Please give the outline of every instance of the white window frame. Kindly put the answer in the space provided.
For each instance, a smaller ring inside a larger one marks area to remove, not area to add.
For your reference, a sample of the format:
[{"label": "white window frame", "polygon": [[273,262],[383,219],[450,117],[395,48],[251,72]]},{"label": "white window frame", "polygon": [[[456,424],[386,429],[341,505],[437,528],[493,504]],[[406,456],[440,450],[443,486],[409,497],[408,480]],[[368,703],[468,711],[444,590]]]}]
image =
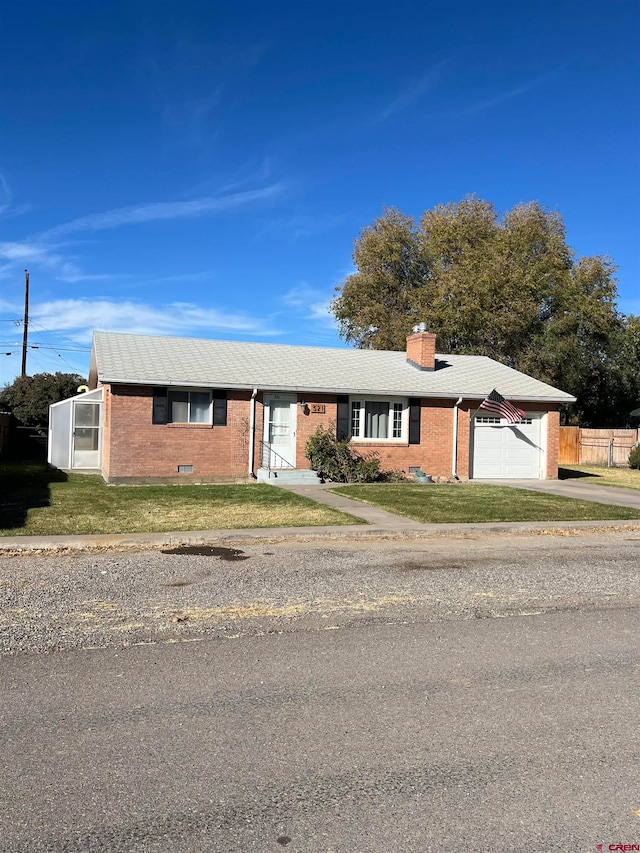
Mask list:
[{"label": "white window frame", "polygon": [[[407,444],[409,431],[409,410],[408,397],[383,397],[367,395],[362,396],[350,396],[349,401],[349,425],[352,441],[358,443]],[[365,421],[365,403],[387,403],[389,408],[388,423],[391,436],[386,438],[364,437]],[[393,437],[394,415],[394,405],[401,405],[401,433],[399,437]],[[358,434],[353,433],[354,419],[354,405],[359,405],[359,425]]]},{"label": "white window frame", "polygon": [[[206,389],[169,387],[167,390],[167,423],[195,425],[212,425],[213,409],[212,392]],[[191,420],[191,394],[206,394],[208,397],[208,419],[205,421],[197,421]],[[171,396],[176,393],[187,394],[187,407],[188,421],[173,420],[172,403]]]}]

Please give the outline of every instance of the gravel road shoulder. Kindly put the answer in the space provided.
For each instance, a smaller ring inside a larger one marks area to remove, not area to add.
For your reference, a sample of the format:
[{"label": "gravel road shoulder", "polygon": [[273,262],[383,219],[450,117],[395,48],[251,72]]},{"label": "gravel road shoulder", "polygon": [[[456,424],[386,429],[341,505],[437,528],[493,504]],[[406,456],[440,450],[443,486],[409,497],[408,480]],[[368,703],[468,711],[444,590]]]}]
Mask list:
[{"label": "gravel road shoulder", "polygon": [[637,530],[558,536],[471,536],[417,540],[369,539],[265,544],[256,543],[177,554],[151,550],[0,558],[0,653],[15,653],[181,641],[285,631],[331,629],[364,621],[430,621],[496,617],[559,610],[633,606],[640,603],[640,534]]}]

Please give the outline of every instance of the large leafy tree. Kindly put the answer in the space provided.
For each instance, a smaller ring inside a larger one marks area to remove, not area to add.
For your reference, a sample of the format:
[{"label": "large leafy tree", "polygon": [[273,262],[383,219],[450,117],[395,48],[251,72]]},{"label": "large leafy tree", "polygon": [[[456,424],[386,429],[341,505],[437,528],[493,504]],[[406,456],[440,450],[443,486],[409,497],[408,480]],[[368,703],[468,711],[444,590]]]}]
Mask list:
[{"label": "large leafy tree", "polygon": [[25,426],[44,427],[48,424],[48,410],[50,405],[77,394],[78,387],[85,383],[85,379],[77,374],[57,372],[55,374],[47,373],[41,373],[30,376],[17,377],[13,383],[0,392],[0,410],[12,412],[18,422]]},{"label": "large leafy tree", "polygon": [[[404,350],[406,336],[414,324],[423,320],[436,335],[442,352],[488,355],[575,394],[579,400],[570,416],[601,427],[615,419],[626,404],[620,396],[624,383],[613,367],[625,339],[625,320],[616,310],[615,266],[605,257],[576,258],[567,243],[562,216],[533,202],[517,205],[500,219],[491,203],[473,197],[425,211],[418,223],[393,208],[386,211],[356,239],[354,258],[357,269],[338,289],[331,306],[344,339],[359,347]],[[616,412],[611,407],[611,395],[616,396]]]},{"label": "large leafy tree", "polygon": [[621,426],[620,420],[624,415],[624,405],[619,367],[620,350],[624,342],[624,319],[616,310],[616,288],[611,261],[598,257],[580,258],[574,265],[567,280],[554,294],[549,317],[542,335],[534,342],[539,354],[531,359],[532,373],[573,393],[578,399],[571,413],[572,420],[583,425],[606,426]]},{"label": "large leafy tree", "polygon": [[363,232],[355,245],[353,257],[358,271],[347,278],[342,287],[340,296],[333,301],[333,311],[340,324],[341,334],[347,341],[361,348],[386,349],[403,349],[407,330],[415,313],[416,291],[426,283],[426,272],[413,219],[391,208]]},{"label": "large leafy tree", "polygon": [[630,411],[640,408],[640,315],[628,315],[624,319],[614,362],[613,372],[615,379],[614,387],[615,397],[613,405],[616,411],[620,413],[616,426],[638,427],[638,416],[631,417]]}]

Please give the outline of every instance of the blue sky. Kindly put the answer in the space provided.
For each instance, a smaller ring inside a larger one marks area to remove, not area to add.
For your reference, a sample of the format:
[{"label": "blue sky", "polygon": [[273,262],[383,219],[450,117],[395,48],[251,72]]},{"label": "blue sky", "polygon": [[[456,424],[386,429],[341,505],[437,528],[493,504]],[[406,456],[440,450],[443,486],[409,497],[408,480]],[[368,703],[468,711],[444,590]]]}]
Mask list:
[{"label": "blue sky", "polygon": [[328,2],[221,3],[216,0],[23,0],[0,8],[0,354],[0,386],[19,374],[24,267],[30,270],[32,296],[28,372],[86,370],[92,329],[318,345],[342,345],[326,308],[335,288],[352,269],[353,239],[389,205],[413,214],[472,193],[493,202],[500,213],[529,199],[562,213],[576,254],[608,254],[617,262],[621,311],[640,314],[640,197],[639,68],[640,4],[635,0],[540,0],[536,2]]}]

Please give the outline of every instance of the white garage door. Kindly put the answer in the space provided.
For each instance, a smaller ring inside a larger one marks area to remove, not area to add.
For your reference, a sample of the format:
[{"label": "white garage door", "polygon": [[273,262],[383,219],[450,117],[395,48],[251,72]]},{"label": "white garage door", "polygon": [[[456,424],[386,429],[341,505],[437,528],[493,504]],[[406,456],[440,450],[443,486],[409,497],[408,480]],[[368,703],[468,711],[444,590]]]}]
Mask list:
[{"label": "white garage door", "polygon": [[542,430],[542,414],[528,416],[519,423],[513,424],[496,416],[488,416],[479,414],[474,417],[472,444],[472,477],[484,479],[537,479],[542,476],[544,457],[544,449],[541,444]]}]

